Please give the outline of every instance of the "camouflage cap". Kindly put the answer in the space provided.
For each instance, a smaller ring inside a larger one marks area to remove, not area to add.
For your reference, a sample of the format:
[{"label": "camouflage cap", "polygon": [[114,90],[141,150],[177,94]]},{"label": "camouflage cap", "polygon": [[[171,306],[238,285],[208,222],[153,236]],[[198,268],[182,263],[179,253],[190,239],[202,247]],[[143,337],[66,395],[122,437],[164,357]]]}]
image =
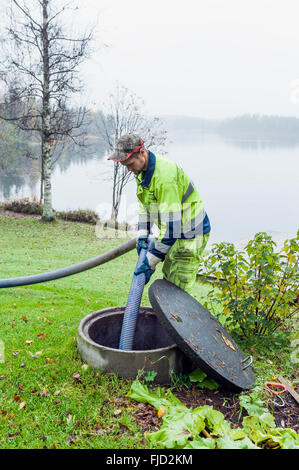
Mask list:
[{"label": "camouflage cap", "polygon": [[125,160],[131,156],[132,152],[136,152],[145,146],[144,145],[142,139],[136,134],[125,134],[118,139],[114,153],[108,157],[108,160],[121,161]]}]

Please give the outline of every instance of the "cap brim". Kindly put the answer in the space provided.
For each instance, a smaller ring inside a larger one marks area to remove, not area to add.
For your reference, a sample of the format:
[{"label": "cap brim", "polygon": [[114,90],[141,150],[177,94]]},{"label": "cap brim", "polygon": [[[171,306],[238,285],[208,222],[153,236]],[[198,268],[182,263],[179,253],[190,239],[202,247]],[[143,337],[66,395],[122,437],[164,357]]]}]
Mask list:
[{"label": "cap brim", "polygon": [[129,159],[129,157],[125,155],[122,159],[121,156],[119,152],[117,151],[115,151],[112,155],[107,158],[107,160],[112,160],[118,162],[126,160],[128,157]]}]

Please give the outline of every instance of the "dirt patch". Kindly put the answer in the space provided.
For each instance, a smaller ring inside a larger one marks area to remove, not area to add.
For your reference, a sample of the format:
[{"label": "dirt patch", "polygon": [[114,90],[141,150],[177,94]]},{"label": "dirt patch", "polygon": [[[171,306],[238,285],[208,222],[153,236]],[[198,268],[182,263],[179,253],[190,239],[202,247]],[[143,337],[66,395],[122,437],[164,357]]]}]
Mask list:
[{"label": "dirt patch", "polygon": [[[247,415],[247,411],[243,409],[241,414],[239,399],[237,394],[231,393],[224,389],[220,388],[217,390],[200,390],[195,386],[189,389],[181,388],[173,392],[175,396],[180,399],[183,404],[189,408],[194,408],[199,406],[208,405],[221,412],[231,424],[233,428],[241,427],[243,417]],[[299,407],[293,397],[288,393],[284,393],[285,407],[279,407],[273,406],[269,400],[268,407],[273,414],[275,421],[277,427],[294,429],[297,433],[299,430]],[[133,415],[138,425],[142,428],[144,432],[153,432],[159,429],[163,421],[158,418],[156,410],[151,405],[140,403],[136,407],[135,411]]]}]

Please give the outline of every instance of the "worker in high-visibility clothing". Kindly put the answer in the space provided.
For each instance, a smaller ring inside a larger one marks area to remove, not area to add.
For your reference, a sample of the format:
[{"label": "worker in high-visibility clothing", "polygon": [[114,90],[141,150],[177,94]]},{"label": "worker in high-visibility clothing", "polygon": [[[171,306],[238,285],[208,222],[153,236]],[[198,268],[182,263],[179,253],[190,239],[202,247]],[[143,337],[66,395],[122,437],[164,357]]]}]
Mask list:
[{"label": "worker in high-visibility clothing", "polygon": [[208,240],[210,231],[210,222],[205,210],[199,193],[190,179],[182,169],[175,163],[146,149],[143,140],[136,134],[125,134],[117,142],[115,152],[107,159],[119,162],[134,174],[137,184],[137,197],[139,201],[139,213],[137,251],[139,255],[141,247],[148,248],[148,238],[153,222],[157,225],[160,231],[159,237],[155,241],[154,247],[149,250],[144,262],[134,274],[145,273],[147,283],[159,262],[163,262],[162,272],[165,278],[179,287],[190,293],[195,282],[202,255]]}]

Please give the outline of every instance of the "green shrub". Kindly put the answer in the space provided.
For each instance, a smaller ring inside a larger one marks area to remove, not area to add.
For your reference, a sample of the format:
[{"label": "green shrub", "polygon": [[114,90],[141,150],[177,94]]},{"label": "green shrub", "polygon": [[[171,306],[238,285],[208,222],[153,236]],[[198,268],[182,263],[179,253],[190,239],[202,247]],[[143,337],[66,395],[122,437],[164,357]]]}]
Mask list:
[{"label": "green shrub", "polygon": [[262,232],[256,234],[253,240],[249,242],[243,251],[237,251],[233,244],[225,242],[213,245],[211,253],[205,260],[202,266],[202,276],[213,276],[223,281],[211,290],[209,297],[212,302],[220,302],[223,307],[221,318],[227,328],[241,330],[242,334],[247,337],[254,335],[269,335],[282,325],[287,328],[289,319],[298,312],[298,284],[299,276],[298,272],[299,236],[299,230],[296,238],[285,241],[283,249],[279,253],[274,251],[275,243],[270,236]]},{"label": "green shrub", "polygon": [[1,204],[1,207],[5,210],[22,213],[29,214],[38,215],[42,215],[43,210],[42,206],[39,202],[35,201],[31,201],[27,198],[22,199],[10,201],[6,201]]},{"label": "green shrub", "polygon": [[[1,203],[1,208],[5,210],[21,213],[36,215],[42,215],[43,211],[43,207],[40,203],[35,200],[31,201],[27,198],[18,200],[8,201]],[[73,211],[54,211],[56,217],[64,220],[94,224],[98,223],[99,217],[95,212],[91,210],[75,210]]]},{"label": "green shrub", "polygon": [[72,211],[61,211],[54,213],[57,218],[69,221],[80,222],[94,224],[94,225],[98,223],[99,218],[97,214],[93,211],[91,210],[76,210]]}]

